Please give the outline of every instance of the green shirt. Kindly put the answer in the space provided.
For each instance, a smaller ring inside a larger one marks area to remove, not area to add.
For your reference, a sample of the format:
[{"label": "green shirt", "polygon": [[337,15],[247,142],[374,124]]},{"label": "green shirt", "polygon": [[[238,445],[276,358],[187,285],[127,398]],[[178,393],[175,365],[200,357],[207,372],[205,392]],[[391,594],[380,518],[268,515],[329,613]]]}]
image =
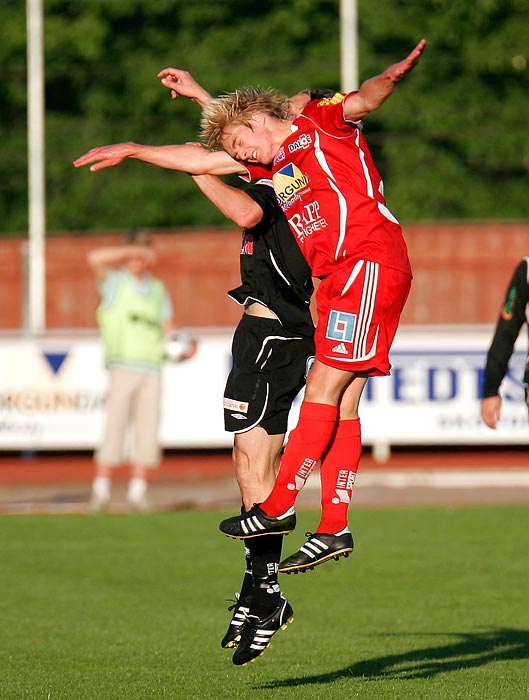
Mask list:
[{"label": "green shirt", "polygon": [[101,332],[106,367],[123,366],[152,371],[158,371],[162,362],[163,354],[162,344],[164,323],[172,317],[172,305],[164,285],[159,279],[147,274],[140,280],[129,273],[125,267],[118,270],[111,270],[99,286],[101,301],[97,310],[97,319]]}]

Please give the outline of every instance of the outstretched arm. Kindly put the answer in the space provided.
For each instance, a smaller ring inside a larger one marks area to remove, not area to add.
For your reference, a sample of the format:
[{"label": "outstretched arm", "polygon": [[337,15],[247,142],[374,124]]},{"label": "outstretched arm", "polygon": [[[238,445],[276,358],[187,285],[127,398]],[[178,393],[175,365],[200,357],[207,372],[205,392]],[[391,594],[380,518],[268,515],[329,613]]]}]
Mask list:
[{"label": "outstretched arm", "polygon": [[156,76],[161,79],[162,85],[170,90],[172,99],[177,99],[180,95],[185,96],[198,104],[203,108],[212,98],[211,94],[206,90],[193,78],[189,72],[171,67],[168,67],[160,71]]},{"label": "outstretched arm", "polygon": [[344,118],[349,121],[357,121],[373,111],[377,110],[392,93],[398,81],[416,66],[426,46],[426,40],[422,39],[412,52],[403,60],[390,66],[381,74],[365,81],[357,92],[347,96],[344,102]]},{"label": "outstretched arm", "polygon": [[193,176],[193,179],[202,192],[225,216],[242,228],[253,228],[260,222],[263,216],[263,209],[244,191],[228,185],[213,175],[201,175],[199,176]]},{"label": "outstretched arm", "polygon": [[218,175],[235,174],[246,174],[247,170],[244,165],[236,161],[223,151],[212,152],[192,144],[157,146],[144,145],[131,142],[95,147],[75,160],[73,164],[77,167],[89,165],[92,172],[118,165],[128,158],[140,160],[164,168],[195,174],[214,174]]}]

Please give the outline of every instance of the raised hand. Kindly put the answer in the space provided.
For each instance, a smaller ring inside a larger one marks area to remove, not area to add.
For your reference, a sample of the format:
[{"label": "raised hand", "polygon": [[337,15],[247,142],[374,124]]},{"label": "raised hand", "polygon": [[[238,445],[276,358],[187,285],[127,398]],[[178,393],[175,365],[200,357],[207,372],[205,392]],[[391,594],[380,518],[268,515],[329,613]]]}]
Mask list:
[{"label": "raised hand", "polygon": [[419,61],[424,50],[427,44],[426,40],[423,38],[410,54],[403,60],[394,64],[387,68],[384,74],[394,82],[398,82],[405,74],[412,70]]},{"label": "raised hand", "polygon": [[106,168],[118,165],[126,158],[132,155],[134,151],[134,145],[130,142],[120,143],[96,147],[76,159],[73,163],[75,167],[80,167],[91,164],[90,171],[94,172]]},{"label": "raised hand", "polygon": [[179,69],[169,67],[160,71],[156,76],[161,79],[162,85],[170,90],[172,99],[177,99],[180,95],[185,96],[198,103],[202,107],[210,101],[211,95],[193,78],[189,72]]},{"label": "raised hand", "polygon": [[357,121],[363,118],[368,114],[378,109],[393,92],[398,81],[417,64],[426,46],[426,42],[423,38],[412,52],[405,59],[390,66],[382,73],[363,82],[358,92],[349,94],[344,101],[344,117],[350,121]]}]

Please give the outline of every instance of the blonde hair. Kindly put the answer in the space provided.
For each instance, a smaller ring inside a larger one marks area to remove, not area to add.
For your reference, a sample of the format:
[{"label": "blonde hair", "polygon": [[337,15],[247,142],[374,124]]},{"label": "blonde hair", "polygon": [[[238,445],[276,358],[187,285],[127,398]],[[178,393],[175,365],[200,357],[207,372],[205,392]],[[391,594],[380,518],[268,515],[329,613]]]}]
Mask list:
[{"label": "blonde hair", "polygon": [[254,115],[259,112],[280,119],[289,119],[289,105],[287,97],[274,89],[264,89],[257,87],[239,88],[233,92],[221,95],[209,102],[203,110],[200,126],[201,139],[208,150],[222,150],[222,138],[225,128],[232,125],[243,125],[247,126]]}]

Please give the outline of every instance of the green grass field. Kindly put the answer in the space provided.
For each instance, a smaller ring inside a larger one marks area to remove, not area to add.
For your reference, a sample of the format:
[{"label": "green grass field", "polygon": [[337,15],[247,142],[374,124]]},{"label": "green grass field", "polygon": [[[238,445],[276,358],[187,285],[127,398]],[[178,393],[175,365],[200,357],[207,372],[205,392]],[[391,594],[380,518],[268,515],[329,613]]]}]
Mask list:
[{"label": "green grass field", "polygon": [[[357,545],[354,555],[302,575],[281,577],[282,588],[294,607],[295,622],[275,636],[271,647],[254,663],[238,668],[231,665],[231,651],[221,649],[219,643],[229,621],[228,602],[241,581],[243,545],[218,533],[217,524],[225,514],[190,512],[138,515],[75,516],[13,516],[0,518],[0,579],[1,583],[0,700],[25,700],[256,699],[298,700],[361,698],[365,700],[434,699],[519,700],[529,697],[529,507],[503,507],[375,511],[352,509],[351,524]],[[306,511],[299,514],[297,531],[285,539],[284,554],[292,553],[304,539],[304,531],[316,526],[318,514]]]}]

